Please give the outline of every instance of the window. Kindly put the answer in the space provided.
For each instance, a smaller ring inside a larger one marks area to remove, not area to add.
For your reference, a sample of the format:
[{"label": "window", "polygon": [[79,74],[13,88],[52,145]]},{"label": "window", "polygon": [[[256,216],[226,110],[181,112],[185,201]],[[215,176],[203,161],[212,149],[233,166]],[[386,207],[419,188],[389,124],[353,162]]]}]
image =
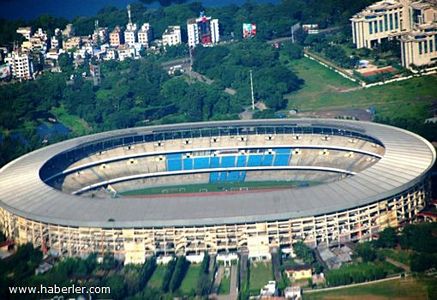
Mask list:
[{"label": "window", "polygon": [[378,30],[377,21],[374,21],[374,26],[373,24],[374,28],[375,33],[378,33]]},{"label": "window", "polygon": [[383,20],[379,20],[379,31],[382,32],[384,31],[383,26]]},{"label": "window", "polygon": [[429,41],[429,52],[433,52],[434,51],[433,46],[433,41],[431,38]]},{"label": "window", "polygon": [[373,25],[372,27],[373,23],[371,22],[367,23],[369,24],[369,34],[373,34]]},{"label": "window", "polygon": [[426,40],[423,42],[424,46],[424,52],[425,54],[428,53],[428,44]]},{"label": "window", "polygon": [[435,50],[437,53],[437,34],[435,35],[434,36],[434,44]]},{"label": "window", "polygon": [[384,15],[384,25],[385,29],[383,30],[387,31],[388,29],[388,19],[387,15]]},{"label": "window", "polygon": [[393,14],[390,14],[389,16],[390,30],[393,30]]},{"label": "window", "polygon": [[418,43],[419,51],[419,55],[421,55],[423,51],[422,48],[422,42],[420,42]]},{"label": "window", "polygon": [[398,13],[395,13],[395,29],[398,29],[399,27],[399,23],[398,25],[399,22]]}]

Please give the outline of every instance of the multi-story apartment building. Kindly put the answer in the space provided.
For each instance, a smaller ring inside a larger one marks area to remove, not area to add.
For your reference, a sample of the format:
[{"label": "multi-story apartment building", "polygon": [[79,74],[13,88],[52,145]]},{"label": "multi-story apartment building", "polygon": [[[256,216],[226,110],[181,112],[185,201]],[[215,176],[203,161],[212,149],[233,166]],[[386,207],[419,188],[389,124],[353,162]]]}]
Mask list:
[{"label": "multi-story apartment building", "polygon": [[72,24],[67,24],[65,28],[62,32],[62,34],[63,36],[68,38],[69,37],[75,36],[74,35],[74,29]]},{"label": "multi-story apartment building", "polygon": [[137,24],[133,23],[132,24],[131,14],[130,5],[127,6],[128,18],[128,23],[124,32],[124,43],[130,46],[134,45],[137,41],[137,30],[138,32]]},{"label": "multi-story apartment building", "polygon": [[110,41],[110,45],[114,47],[117,47],[124,43],[123,36],[121,30],[122,29],[118,26],[116,26],[109,36]]},{"label": "multi-story apartment building", "polygon": [[61,45],[60,40],[57,36],[52,36],[50,40],[51,49],[56,49],[60,48]]},{"label": "multi-story apartment building", "polygon": [[95,29],[92,35],[92,38],[93,42],[97,44],[98,43],[102,44],[107,42],[108,38],[108,32],[106,27],[100,27]]},{"label": "multi-story apartment building", "polygon": [[30,27],[21,27],[17,28],[16,32],[19,34],[23,35],[23,37],[27,40],[29,40],[31,36],[32,30],[32,28]]},{"label": "multi-story apartment building", "polygon": [[164,47],[167,46],[173,46],[181,44],[181,30],[180,26],[169,26],[165,31],[162,36],[162,42]]},{"label": "multi-story apartment building", "polygon": [[82,41],[81,37],[75,36],[63,41],[63,49],[66,51],[74,49],[79,49],[82,43]]},{"label": "multi-story apartment building", "polygon": [[352,26],[352,35],[353,41],[357,48],[372,48],[386,39],[399,38],[401,43],[402,61],[403,66],[409,68],[413,65],[419,66],[426,65],[435,62],[437,56],[437,52],[435,48],[435,40],[437,33],[436,25],[437,23],[437,5],[435,0],[420,0],[414,2],[410,0],[384,0],[375,3],[369,6],[351,18]]},{"label": "multi-story apartment building", "polygon": [[134,45],[137,41],[137,24],[133,23],[128,23],[124,32],[124,43],[131,46],[132,45]]},{"label": "multi-story apartment building", "polygon": [[149,23],[144,23],[138,32],[138,43],[142,45],[143,47],[148,48],[150,43],[152,39],[152,29]]},{"label": "multi-story apartment building", "polygon": [[20,50],[15,50],[8,54],[9,55],[5,58],[5,62],[10,66],[13,77],[17,79],[23,80],[32,79],[33,77],[33,64],[31,58],[28,54],[23,52]]},{"label": "multi-story apartment building", "polygon": [[206,17],[201,13],[200,17],[196,19],[190,19],[187,21],[188,43],[189,47],[194,47],[198,44],[205,46],[211,46],[219,42],[219,23],[218,19],[211,19],[211,17]]}]

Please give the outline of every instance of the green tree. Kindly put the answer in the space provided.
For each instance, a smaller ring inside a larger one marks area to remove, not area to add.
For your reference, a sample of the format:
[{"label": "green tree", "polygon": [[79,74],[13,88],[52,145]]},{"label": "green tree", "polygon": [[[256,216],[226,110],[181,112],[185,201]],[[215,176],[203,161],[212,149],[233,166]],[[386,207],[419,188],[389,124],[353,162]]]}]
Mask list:
[{"label": "green tree", "polygon": [[363,262],[369,262],[373,261],[377,258],[377,254],[374,248],[373,249],[373,244],[370,242],[362,242],[364,243],[360,243],[357,245],[355,250],[358,255],[362,258]]},{"label": "green tree", "polygon": [[181,256],[177,258],[177,260],[173,274],[169,284],[169,289],[171,292],[175,292],[180,286],[185,275],[188,269],[190,264],[186,259],[184,256]]},{"label": "green tree", "polygon": [[125,295],[125,285],[123,276],[119,275],[113,275],[108,277],[105,281],[105,283],[109,288],[110,286],[111,293],[111,297],[115,299],[123,299]]},{"label": "green tree", "polygon": [[386,248],[391,248],[395,247],[398,242],[398,238],[397,236],[396,229],[392,228],[393,227],[388,227],[379,233],[379,237],[375,242],[375,243],[377,247]]},{"label": "green tree", "polygon": [[313,263],[315,259],[313,250],[301,241],[300,241],[293,244],[293,249],[297,257],[303,260],[305,263],[310,265],[313,264]]}]

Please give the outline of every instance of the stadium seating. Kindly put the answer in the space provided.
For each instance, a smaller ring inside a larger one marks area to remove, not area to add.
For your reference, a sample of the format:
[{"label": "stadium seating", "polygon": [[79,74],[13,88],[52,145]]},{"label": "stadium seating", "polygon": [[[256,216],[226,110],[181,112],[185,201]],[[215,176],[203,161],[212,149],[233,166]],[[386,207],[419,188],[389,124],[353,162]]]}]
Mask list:
[{"label": "stadium seating", "polygon": [[[378,161],[376,157],[347,150],[341,150],[341,148],[361,150],[380,155],[384,154],[384,148],[369,141],[345,136],[317,134],[301,134],[297,135],[283,134],[260,134],[256,135],[185,138],[120,146],[91,154],[72,163],[69,168],[83,166],[87,164],[96,164],[66,175],[61,184],[63,191],[72,192],[102,181],[133,175],[146,173],[192,171],[221,168],[253,168],[291,166],[314,166],[338,168],[353,172],[359,172]],[[255,181],[260,179],[267,180],[286,180],[327,182],[341,179],[341,175],[322,172],[301,172],[291,171],[256,172],[241,170],[229,171],[214,171],[203,176],[201,181],[210,183]],[[116,184],[118,188],[128,189],[132,186],[162,185],[168,182],[179,183],[168,178],[183,178],[178,176],[171,176],[161,180],[151,179],[134,183],[128,182]],[[109,161],[115,157],[120,157],[119,161]],[[193,179],[190,175],[182,180]],[[305,146],[322,147],[313,149]],[[338,151],[331,147],[339,147]],[[164,153],[179,151],[176,153]]]}]

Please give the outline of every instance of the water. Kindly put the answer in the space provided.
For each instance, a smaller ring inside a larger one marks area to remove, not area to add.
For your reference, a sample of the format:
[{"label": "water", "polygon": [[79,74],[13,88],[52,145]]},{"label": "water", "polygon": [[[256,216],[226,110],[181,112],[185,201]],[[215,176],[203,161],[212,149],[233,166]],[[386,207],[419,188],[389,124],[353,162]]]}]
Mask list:
[{"label": "water", "polygon": [[[11,19],[22,19],[29,20],[45,14],[71,19],[77,16],[93,16],[102,8],[106,6],[113,6],[121,8],[125,7],[130,3],[138,2],[138,0],[0,0],[0,18]],[[246,2],[246,0],[199,0],[197,1],[202,2],[204,6],[222,6],[230,4],[235,4],[240,5]],[[277,3],[281,0],[252,0],[252,2],[265,3]],[[148,6],[154,7],[160,5],[156,2]]]}]

